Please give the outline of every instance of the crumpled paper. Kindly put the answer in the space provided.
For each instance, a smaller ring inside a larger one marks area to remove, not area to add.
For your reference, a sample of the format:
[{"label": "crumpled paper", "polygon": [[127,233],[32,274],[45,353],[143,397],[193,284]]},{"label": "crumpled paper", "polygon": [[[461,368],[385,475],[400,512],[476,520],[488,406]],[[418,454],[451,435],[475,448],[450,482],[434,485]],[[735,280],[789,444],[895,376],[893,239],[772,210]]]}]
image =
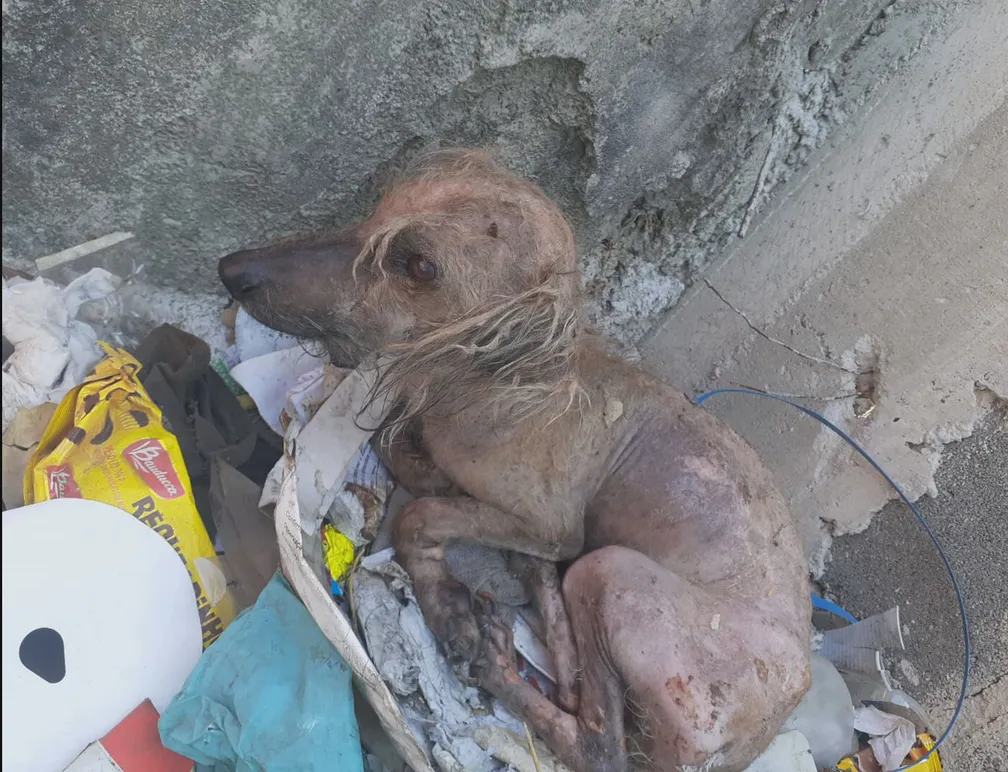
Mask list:
[{"label": "crumpled paper", "polygon": [[94,330],[86,323],[75,318],[83,302],[104,297],[115,292],[122,280],[101,268],[95,268],[63,287],[43,278],[28,280],[17,277],[3,279],[2,298],[2,334],[13,346],[13,351],[3,365],[2,383],[4,431],[19,409],[36,406],[46,402],[59,402],[69,389],[79,384],[102,356]]},{"label": "crumpled paper", "polygon": [[869,735],[869,744],[884,772],[890,772],[900,767],[915,742],[916,732],[913,722],[904,717],[884,712],[873,706],[861,706],[854,711],[854,728]]},{"label": "crumpled paper", "polygon": [[440,652],[436,640],[424,621],[412,589],[412,584],[404,569],[391,559],[391,550],[370,556],[362,561],[359,571],[355,574],[353,587],[355,602],[361,609],[367,609],[367,616],[360,619],[371,657],[388,684],[399,696],[408,696],[419,689],[437,719],[446,722],[453,728],[458,728],[471,721],[473,709],[485,709],[477,689],[461,684]]},{"label": "crumpled paper", "polygon": [[[502,768],[500,762],[510,763],[510,757],[523,758],[521,753],[513,753],[514,738],[522,731],[521,721],[488,698],[485,702],[478,688],[462,684],[442,653],[433,634],[427,626],[413,592],[411,581],[403,568],[392,560],[393,550],[388,549],[364,558],[353,577],[353,595],[368,653],[388,685],[401,699],[401,707],[412,724],[425,728],[435,762],[444,770],[463,770],[467,772],[493,772]],[[552,763],[551,769],[560,769],[549,751],[544,748],[538,753]],[[525,738],[519,741],[528,755]]]},{"label": "crumpled paper", "polygon": [[[288,378],[282,408],[276,387],[263,385],[267,365],[280,351],[247,361],[240,373],[242,386],[247,389],[261,411],[269,412],[269,422],[279,424],[286,443],[296,442],[300,478],[299,497],[302,527],[306,534],[318,535],[325,517],[356,546],[363,546],[375,538],[393,485],[389,473],[367,441],[371,433],[366,427],[345,423],[348,405],[337,391],[348,371],[325,365]],[[357,448],[350,460],[345,475],[332,463],[332,439],[338,431],[350,432]],[[259,506],[265,512],[272,511],[278,499],[283,467],[282,460],[274,466],[264,484]],[[317,570],[321,570],[321,551],[309,544],[309,561]]]},{"label": "crumpled paper", "polygon": [[277,434],[283,435],[286,429],[282,417],[294,381],[293,388],[301,390],[324,379],[324,362],[317,356],[299,347],[270,352],[244,361],[231,368],[230,374],[252,398],[261,416]]}]

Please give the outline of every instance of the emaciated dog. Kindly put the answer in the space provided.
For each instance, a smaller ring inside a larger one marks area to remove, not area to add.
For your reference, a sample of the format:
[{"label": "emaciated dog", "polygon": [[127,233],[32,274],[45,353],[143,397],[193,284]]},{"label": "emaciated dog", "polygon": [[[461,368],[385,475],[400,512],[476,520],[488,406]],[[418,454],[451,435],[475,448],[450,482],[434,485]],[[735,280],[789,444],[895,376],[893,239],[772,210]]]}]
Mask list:
[{"label": "emaciated dog", "polygon": [[[472,663],[481,684],[516,711],[564,762],[578,772],[616,772],[639,753],[656,770],[740,770],[765,748],[809,686],[810,596],[806,569],[792,516],[765,467],[750,446],[725,425],[672,388],[610,352],[581,322],[579,273],[572,231],[558,208],[536,186],[503,170],[480,151],[454,150],[429,154],[387,192],[369,218],[340,232],[231,254],[218,264],[223,283],[254,317],[276,330],[322,341],[335,364],[351,368],[378,352],[389,358],[376,390],[400,400],[377,445],[394,476],[418,498],[399,515],[394,542],[429,625],[453,661]],[[559,707],[518,676],[509,632],[446,569],[445,546],[458,540],[510,550],[543,618],[559,681]],[[561,579],[557,564],[569,563]]]}]

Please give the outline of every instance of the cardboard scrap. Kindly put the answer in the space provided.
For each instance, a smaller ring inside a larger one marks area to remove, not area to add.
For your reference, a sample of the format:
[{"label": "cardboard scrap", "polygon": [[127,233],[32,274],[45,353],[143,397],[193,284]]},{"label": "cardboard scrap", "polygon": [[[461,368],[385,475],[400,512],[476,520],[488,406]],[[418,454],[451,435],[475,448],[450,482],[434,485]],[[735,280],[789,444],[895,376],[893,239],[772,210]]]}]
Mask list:
[{"label": "cardboard scrap", "polygon": [[23,483],[29,460],[57,408],[57,403],[49,402],[37,406],[19,409],[3,434],[2,447],[2,499],[4,509],[12,509],[24,505]]},{"label": "cardboard scrap", "polygon": [[[372,433],[359,427],[378,427],[388,411],[385,404],[373,403],[358,417],[370,391],[375,370],[358,370],[348,375],[322,407],[314,420],[286,447],[283,476],[274,514],[283,572],[322,630],[351,668],[357,687],[374,710],[400,755],[417,772],[434,772],[427,751],[410,729],[396,700],[356,635],[348,618],[337,606],[304,557],[301,507],[298,493],[304,492],[308,501],[321,506],[319,491],[339,489],[352,461]],[[322,448],[326,451],[322,459],[313,454]]]}]

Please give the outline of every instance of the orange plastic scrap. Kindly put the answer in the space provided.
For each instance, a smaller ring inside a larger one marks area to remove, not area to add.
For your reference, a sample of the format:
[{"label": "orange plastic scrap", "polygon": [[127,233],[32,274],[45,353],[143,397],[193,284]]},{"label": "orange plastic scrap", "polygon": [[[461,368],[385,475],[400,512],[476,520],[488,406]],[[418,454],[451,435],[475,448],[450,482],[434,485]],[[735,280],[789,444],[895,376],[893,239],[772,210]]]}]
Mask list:
[{"label": "orange plastic scrap", "polygon": [[124,351],[100,343],[107,355],[86,379],[64,397],[30,459],[24,481],[25,503],[61,498],[84,498],[108,503],[130,513],[162,536],[175,550],[189,571],[200,614],[204,649],[212,643],[234,617],[237,609],[214,549],[193,498],[191,485],[176,437],[164,425],[162,414],[139,381],[140,363]]}]

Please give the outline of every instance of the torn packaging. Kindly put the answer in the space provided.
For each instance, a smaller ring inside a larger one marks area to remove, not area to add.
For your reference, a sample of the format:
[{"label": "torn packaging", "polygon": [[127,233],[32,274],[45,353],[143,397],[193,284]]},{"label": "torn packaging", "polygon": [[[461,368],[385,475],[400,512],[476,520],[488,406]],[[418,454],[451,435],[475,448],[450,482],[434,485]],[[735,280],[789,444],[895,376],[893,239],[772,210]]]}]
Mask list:
[{"label": "torn packaging", "polygon": [[[372,374],[353,371],[339,385],[335,393],[327,399],[311,422],[289,443],[274,515],[284,572],[324,632],[352,668],[360,692],[374,710],[401,757],[417,771],[432,769],[428,748],[441,768],[475,770],[500,769],[496,746],[487,751],[474,738],[481,727],[484,740],[507,728],[522,728],[513,716],[473,715],[473,705],[479,703],[478,692],[460,683],[443,657],[416,604],[406,573],[385,556],[375,554],[363,560],[353,580],[354,602],[374,657],[373,661],[344,615],[305,558],[305,533],[311,534],[312,510],[331,498],[333,487],[339,490],[367,445],[371,433],[360,427],[378,427],[384,416],[384,405],[367,401]],[[545,747],[537,750],[544,762],[554,763]],[[325,476],[315,474],[324,463]]]},{"label": "torn packaging", "polygon": [[125,352],[105,346],[107,355],[81,384],[70,390],[59,406],[30,459],[24,482],[25,503],[60,498],[86,498],[111,504],[129,513],[163,537],[175,550],[190,573],[200,615],[204,647],[212,643],[235,614],[234,602],[191,493],[191,484],[175,436],[164,427],[161,412],[138,380],[139,363]]},{"label": "torn packaging", "polygon": [[[274,514],[274,519],[283,572],[319,627],[350,667],[358,687],[373,708],[400,755],[417,772],[433,772],[424,743],[420,742],[407,723],[397,702],[358,639],[349,621],[332,600],[328,590],[322,584],[304,558],[303,537],[298,500],[299,483],[293,458],[289,455],[285,457],[285,469]],[[334,464],[342,467],[350,458],[338,442],[333,457]]]},{"label": "torn packaging", "polygon": [[869,743],[884,772],[889,772],[899,767],[913,746],[916,739],[915,727],[913,722],[903,717],[884,712],[873,706],[864,706],[856,709],[854,713],[854,728],[870,736]]}]

